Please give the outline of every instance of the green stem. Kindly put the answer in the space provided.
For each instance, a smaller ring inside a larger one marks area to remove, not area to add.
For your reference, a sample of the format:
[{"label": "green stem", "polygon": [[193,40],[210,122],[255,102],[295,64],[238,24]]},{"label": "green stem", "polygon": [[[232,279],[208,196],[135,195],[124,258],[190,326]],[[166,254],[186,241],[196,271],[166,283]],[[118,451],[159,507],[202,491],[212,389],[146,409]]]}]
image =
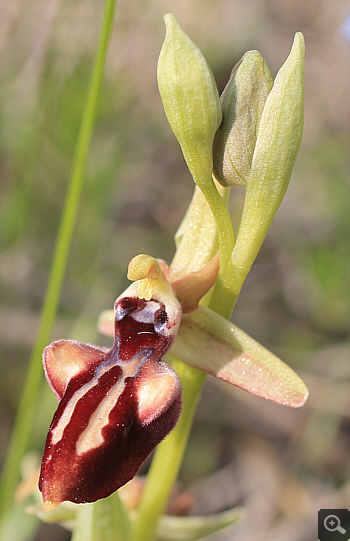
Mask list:
[{"label": "green stem", "polygon": [[[180,469],[192,425],[195,412],[206,377],[206,373],[191,367],[174,358],[172,366],[180,376],[183,394],[183,404],[182,411],[179,421],[174,429],[169,435],[157,448],[148,474],[146,483],[138,509],[138,514],[136,522],[134,541],[153,541],[159,518],[164,512],[172,490]],[[220,313],[220,307],[225,306],[224,311],[231,313],[234,303],[232,303],[230,311],[226,302],[221,298],[218,291],[216,296],[212,296],[209,304],[210,308]]]},{"label": "green stem", "polygon": [[233,278],[232,263],[232,253],[234,248],[235,242],[230,215],[226,205],[211,177],[204,183],[197,183],[202,191],[209,205],[215,220],[217,227],[219,240],[220,254],[220,267],[218,276],[212,297],[215,301],[216,311],[225,317],[229,318],[231,314],[236,298],[233,293],[232,282]]},{"label": "green stem", "polygon": [[52,327],[56,314],[73,234],[77,218],[78,206],[83,183],[87,155],[95,122],[98,96],[100,91],[108,43],[112,30],[116,0],[106,0],[103,21],[97,50],[84,109],[73,162],[72,172],[60,224],[48,283],[45,295],[37,337],[34,345],[13,431],[1,484],[0,501],[0,517],[5,519],[12,504],[13,495],[18,479],[20,463],[27,447],[34,420],[36,405],[36,400],[43,372],[41,362],[41,354],[43,349],[49,341]]},{"label": "green stem", "polygon": [[[173,487],[178,475],[190,433],[196,408],[206,376],[204,372],[190,367],[176,359],[172,365],[180,376],[183,393],[183,404],[182,411],[179,421],[174,429],[170,434],[157,448],[148,474],[146,483],[139,506],[135,527],[135,541],[153,541],[159,519],[164,512]],[[231,268],[231,256],[234,245],[234,239],[231,221],[227,208],[227,197],[223,200],[211,178],[209,182],[199,186],[208,202],[217,225],[220,248],[220,275],[216,281],[220,283],[220,287],[215,287],[209,303],[210,308],[225,317],[230,317],[236,298],[230,294]]]},{"label": "green stem", "polygon": [[183,410],[179,421],[174,429],[169,435],[157,448],[148,474],[146,483],[138,510],[134,541],[152,541],[155,533],[159,518],[163,514],[179,471],[191,428],[194,415],[206,374],[187,365],[176,359],[173,363],[173,367],[180,376],[183,394]]}]

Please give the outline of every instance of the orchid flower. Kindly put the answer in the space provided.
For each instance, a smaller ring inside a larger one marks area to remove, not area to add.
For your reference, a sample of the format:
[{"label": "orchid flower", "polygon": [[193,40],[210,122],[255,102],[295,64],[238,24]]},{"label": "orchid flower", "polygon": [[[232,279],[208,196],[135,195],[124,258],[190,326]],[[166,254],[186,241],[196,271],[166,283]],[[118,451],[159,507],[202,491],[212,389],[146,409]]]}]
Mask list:
[{"label": "orchid flower", "polygon": [[[144,254],[134,257],[129,266],[128,278],[135,280],[115,302],[113,316],[109,310],[101,314],[98,327],[104,334],[115,337],[111,350],[71,340],[58,340],[45,348],[43,358],[46,376],[53,390],[60,401],[49,430],[42,463],[39,486],[43,496],[45,511],[66,500],[77,503],[90,502],[106,497],[133,478],[141,465],[155,447],[175,426],[181,410],[181,386],[177,374],[162,358],[172,346],[175,353],[181,360],[258,395],[294,407],[302,406],[307,396],[306,388],[296,374],[279,360],[222,317],[203,307],[198,308],[198,301],[212,286],[218,272],[217,257],[208,263],[202,271],[189,273],[171,285],[166,276],[168,269],[164,263]],[[177,292],[186,313],[182,315],[181,305],[173,291]]]},{"label": "orchid flower", "polygon": [[133,261],[133,272],[139,278],[116,301],[114,307],[114,344],[111,350],[69,340],[56,341],[45,349],[43,357],[46,376],[60,402],[50,427],[45,448],[40,477],[39,487],[43,494],[44,506],[47,510],[66,500],[78,503],[94,501],[107,496],[133,478],[140,466],[157,444],[167,435],[177,422],[181,407],[181,386],[177,374],[161,359],[171,345],[178,329],[181,315],[181,307],[156,261],[146,256]]}]

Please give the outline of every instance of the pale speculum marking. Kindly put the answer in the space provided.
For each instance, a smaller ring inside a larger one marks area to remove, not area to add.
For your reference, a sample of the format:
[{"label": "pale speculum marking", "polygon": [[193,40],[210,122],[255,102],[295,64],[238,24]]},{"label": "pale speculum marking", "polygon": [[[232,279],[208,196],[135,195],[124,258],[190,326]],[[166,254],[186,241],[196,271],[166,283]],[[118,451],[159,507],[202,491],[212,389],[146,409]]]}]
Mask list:
[{"label": "pale speculum marking", "polygon": [[[108,392],[91,416],[87,426],[79,437],[76,444],[76,451],[79,456],[102,445],[104,441],[102,433],[104,427],[108,425],[109,415],[117,403],[125,387],[125,379],[129,377],[135,377],[144,361],[152,354],[152,350],[148,348],[144,348],[129,361],[116,361],[122,372],[120,379],[117,382]],[[51,433],[51,445],[55,445],[62,439],[65,430],[72,418],[77,403],[89,392],[95,387],[99,385],[99,379],[115,365],[108,361],[100,365],[92,380],[85,384],[75,392],[68,402],[57,424]],[[159,310],[160,304],[156,301],[149,301],[143,309],[137,310],[133,313],[129,314],[136,324],[153,324],[155,330],[156,324],[155,325],[156,314]],[[128,310],[118,306],[116,312],[116,318],[120,323],[128,313]],[[157,324],[156,335],[160,335],[164,334],[164,325]],[[143,334],[155,334],[151,331],[136,331],[138,335]]]},{"label": "pale speculum marking", "polygon": [[[107,362],[105,365],[101,365],[93,379],[89,382],[85,384],[75,392],[68,402],[56,426],[52,429],[51,438],[51,444],[55,445],[62,439],[65,428],[66,428],[71,420],[73,414],[77,403],[92,389],[99,384],[99,378],[111,369],[111,367]],[[128,362],[119,364],[123,372],[121,378],[116,385],[109,392],[106,398],[110,397],[112,392],[114,397],[116,396],[113,390],[121,385],[116,401],[117,401],[124,387],[124,379],[129,376],[129,370],[131,372],[130,376],[134,375],[139,367],[148,355],[147,352],[143,352],[144,354]],[[79,440],[90,426],[90,421],[88,426],[80,437]],[[95,412],[92,417],[94,417]]]},{"label": "pale speculum marking", "polygon": [[110,413],[116,405],[125,387],[125,379],[129,377],[135,377],[144,361],[148,357],[143,354],[128,362],[122,363],[119,365],[122,369],[122,374],[120,379],[108,392],[106,396],[101,402],[91,417],[87,426],[78,439],[76,446],[77,455],[80,456],[86,452],[96,448],[104,443],[104,439],[102,433],[103,428],[108,425]]}]

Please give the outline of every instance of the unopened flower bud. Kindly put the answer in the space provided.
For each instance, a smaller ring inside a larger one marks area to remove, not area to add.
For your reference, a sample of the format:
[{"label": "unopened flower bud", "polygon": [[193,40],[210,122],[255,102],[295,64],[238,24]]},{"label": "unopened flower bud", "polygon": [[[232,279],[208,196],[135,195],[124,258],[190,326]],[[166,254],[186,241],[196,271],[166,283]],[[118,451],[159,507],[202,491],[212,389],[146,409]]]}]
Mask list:
[{"label": "unopened flower bud", "polygon": [[258,51],[248,51],[233,69],[230,79],[221,96],[223,115],[222,123],[215,136],[213,149],[214,157],[214,176],[223,186],[244,185],[249,174],[253,157],[260,121],[267,98],[273,86],[273,76],[269,67]]},{"label": "unopened flower bud", "polygon": [[236,273],[240,273],[243,277],[248,273],[265,237],[273,219],[285,195],[300,145],[303,129],[304,93],[304,54],[305,50],[303,34],[296,33],[292,49],[287,59],[279,71],[265,105],[259,127],[250,173],[246,183],[246,193],[241,221],[232,258]]},{"label": "unopened flower bud", "polygon": [[158,62],[158,84],[164,108],[170,125],[180,144],[185,160],[194,179],[198,184],[209,179],[212,171],[212,152],[213,138],[222,118],[221,107],[217,89],[212,73],[200,50],[183,31],[173,14],[167,14],[164,18],[166,25],[166,35]]}]

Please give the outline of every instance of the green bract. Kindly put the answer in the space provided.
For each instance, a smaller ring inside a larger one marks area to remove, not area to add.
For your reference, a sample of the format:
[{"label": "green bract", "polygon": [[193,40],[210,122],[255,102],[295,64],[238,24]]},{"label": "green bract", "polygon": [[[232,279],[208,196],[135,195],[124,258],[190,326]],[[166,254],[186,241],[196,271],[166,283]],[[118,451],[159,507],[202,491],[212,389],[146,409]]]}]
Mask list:
[{"label": "green bract", "polygon": [[[112,507],[116,494],[99,501],[94,504],[74,505],[65,503],[51,511],[44,513],[40,505],[32,506],[26,510],[31,514],[35,515],[44,522],[50,524],[59,523],[69,530],[75,530],[71,541],[122,541],[129,541],[130,537],[130,524],[125,524],[118,515],[118,503]],[[153,541],[197,541],[205,537],[242,520],[246,514],[243,508],[237,507],[219,513],[195,516],[178,516],[164,514],[161,518]],[[129,513],[132,521],[137,517],[134,510]]]},{"label": "green bract", "polygon": [[223,115],[223,121],[215,136],[213,149],[214,155],[214,176],[223,186],[238,185],[245,185],[250,170],[261,118],[267,98],[273,86],[273,76],[269,67],[258,51],[248,51],[232,70],[230,79],[221,96]]},{"label": "green bract", "polygon": [[212,170],[212,150],[213,138],[222,118],[221,107],[218,93],[212,73],[200,50],[183,31],[173,14],[167,14],[164,18],[166,25],[166,35],[158,62],[158,84],[163,104],[169,123],[179,142],[187,164],[191,173],[198,184],[206,181]]},{"label": "green bract", "polygon": [[[189,272],[196,272],[203,268],[215,254],[218,249],[217,232],[216,223],[206,200],[200,189],[196,186],[192,200],[184,218],[176,234],[175,238],[177,247],[171,266],[171,279],[174,280]],[[220,185],[220,192],[225,191]]]},{"label": "green bract", "polygon": [[267,99],[260,122],[250,173],[246,181],[246,193],[242,217],[232,259],[235,271],[243,277],[248,273],[266,235],[274,216],[282,201],[289,183],[290,178],[302,137],[303,127],[304,95],[304,40],[301,33],[296,33],[291,53],[277,75],[272,89]]}]

